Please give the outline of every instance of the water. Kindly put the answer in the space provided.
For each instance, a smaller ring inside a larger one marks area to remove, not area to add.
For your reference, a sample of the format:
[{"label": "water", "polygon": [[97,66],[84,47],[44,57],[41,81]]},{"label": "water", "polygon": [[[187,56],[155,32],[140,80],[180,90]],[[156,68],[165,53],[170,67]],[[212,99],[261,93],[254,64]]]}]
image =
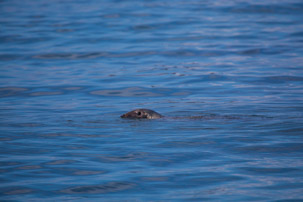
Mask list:
[{"label": "water", "polygon": [[[89,1],[1,0],[0,5],[0,132],[1,145],[0,164],[0,200],[33,201],[192,201],[290,201],[303,200],[303,65],[303,4],[301,0],[241,1],[203,1],[187,0],[159,1],[134,1],[95,0]],[[155,120],[121,120],[120,115],[135,108],[149,108],[163,114],[166,118]]]}]

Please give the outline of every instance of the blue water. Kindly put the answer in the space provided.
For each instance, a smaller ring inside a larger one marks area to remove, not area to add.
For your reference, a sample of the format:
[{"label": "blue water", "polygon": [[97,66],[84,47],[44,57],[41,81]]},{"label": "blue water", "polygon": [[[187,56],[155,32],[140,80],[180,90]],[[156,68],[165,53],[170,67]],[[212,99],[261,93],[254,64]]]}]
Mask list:
[{"label": "blue water", "polygon": [[[7,201],[207,201],[303,201],[303,2],[299,0],[277,0],[212,1],[182,0],[163,1],[115,0],[90,1],[76,0],[34,0],[0,0],[0,9],[0,200]],[[136,108],[147,108],[155,110],[166,117],[155,120],[122,120],[119,115]]]}]

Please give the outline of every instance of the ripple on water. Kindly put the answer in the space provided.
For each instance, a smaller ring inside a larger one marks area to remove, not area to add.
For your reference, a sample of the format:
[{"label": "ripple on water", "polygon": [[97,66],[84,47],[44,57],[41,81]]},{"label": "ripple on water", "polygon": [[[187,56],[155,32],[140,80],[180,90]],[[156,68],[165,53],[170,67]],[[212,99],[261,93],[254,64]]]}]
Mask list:
[{"label": "ripple on water", "polygon": [[278,174],[291,173],[301,171],[300,169],[296,168],[292,168],[278,167],[280,168],[272,167],[240,167],[242,168],[238,168],[238,169],[248,173],[250,174],[263,175],[269,175]]},{"label": "ripple on water", "polygon": [[128,87],[130,88],[118,89],[108,89],[92,91],[91,90],[90,94],[95,95],[109,96],[124,97],[152,97],[171,96],[175,96],[186,95],[190,94],[188,92],[171,89],[155,88],[150,88],[132,87]]},{"label": "ripple on water", "polygon": [[22,170],[31,170],[42,169],[42,167],[38,165],[29,165],[25,166],[22,166],[15,169]]},{"label": "ripple on water", "polygon": [[123,162],[138,161],[147,158],[150,154],[146,152],[139,152],[135,153],[132,153],[124,155],[118,154],[120,155],[103,155],[99,157],[98,158],[99,161],[107,163],[112,162]]},{"label": "ripple on water", "polygon": [[296,82],[303,82],[303,77],[295,76],[271,76],[267,77],[264,77],[260,79],[260,82],[269,83],[279,83]]},{"label": "ripple on water", "polygon": [[136,185],[136,184],[128,182],[107,182],[109,183],[98,185],[88,185],[71,187],[66,189],[61,190],[60,192],[68,194],[102,194],[116,192],[127,190],[134,188]]},{"label": "ripple on water", "polygon": [[59,137],[74,137],[87,138],[91,138],[102,137],[102,135],[85,134],[80,134],[64,133],[46,133],[44,134],[40,134],[39,136],[48,138]]},{"label": "ripple on water", "polygon": [[106,171],[102,170],[91,170],[85,169],[87,170],[82,169],[66,167],[52,167],[51,169],[52,173],[55,173],[63,175],[76,176],[80,176],[97,175],[107,173]]},{"label": "ripple on water", "polygon": [[20,87],[6,87],[0,88],[0,97],[22,96],[31,96],[35,97],[38,96],[42,96],[61,95],[70,92],[75,92],[75,93],[83,89],[84,89],[84,87],[78,86],[62,86],[64,87],[58,86],[54,86],[56,87],[47,87],[49,88],[43,87],[26,88]]},{"label": "ripple on water", "polygon": [[3,193],[3,194],[8,195],[17,195],[26,194],[33,193],[35,190],[28,188],[17,187],[14,187],[10,188],[6,188],[6,189]]},{"label": "ripple on water", "polygon": [[277,144],[273,144],[267,145],[269,144],[262,145],[248,146],[236,147],[233,149],[234,151],[242,153],[242,154],[251,155],[263,154],[268,155],[274,155],[274,154],[278,156],[285,155],[295,154],[303,152],[303,144],[301,143],[281,143]]},{"label": "ripple on water", "polygon": [[28,90],[27,88],[15,87],[2,87],[4,88],[0,88],[0,97],[6,97],[18,95]]},{"label": "ripple on water", "polygon": [[51,161],[44,163],[47,165],[63,165],[68,164],[75,163],[78,161],[72,160],[53,160],[55,161]]},{"label": "ripple on water", "polygon": [[128,88],[124,89],[120,89],[114,90],[115,89],[105,90],[99,90],[90,92],[90,94],[95,95],[111,96],[128,97],[134,97],[132,96],[139,97],[154,97],[163,96],[162,94],[151,92],[145,89],[141,88]]},{"label": "ripple on water", "polygon": [[39,92],[35,92],[30,94],[30,96],[44,96],[55,95],[59,95],[64,93],[62,92],[56,91],[54,92],[46,91],[43,91]]}]

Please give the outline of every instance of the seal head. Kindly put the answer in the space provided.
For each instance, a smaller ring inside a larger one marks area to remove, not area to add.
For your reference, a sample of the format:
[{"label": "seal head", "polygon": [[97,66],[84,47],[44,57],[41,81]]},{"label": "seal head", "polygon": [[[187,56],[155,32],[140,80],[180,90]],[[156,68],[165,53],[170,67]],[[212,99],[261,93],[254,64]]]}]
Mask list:
[{"label": "seal head", "polygon": [[152,110],[148,109],[136,109],[134,110],[129,112],[122,115],[121,114],[121,118],[125,118],[142,119],[157,119],[163,117],[162,115]]}]

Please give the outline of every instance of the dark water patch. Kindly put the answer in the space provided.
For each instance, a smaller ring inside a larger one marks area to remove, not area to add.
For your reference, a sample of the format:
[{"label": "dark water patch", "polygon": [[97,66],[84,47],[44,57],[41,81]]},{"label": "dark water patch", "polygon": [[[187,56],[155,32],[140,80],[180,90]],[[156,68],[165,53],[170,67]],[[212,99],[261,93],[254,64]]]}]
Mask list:
[{"label": "dark water patch", "polygon": [[[89,129],[98,129],[103,128],[105,127],[99,124],[106,122],[104,121],[89,121],[82,123],[84,122],[78,123],[72,122],[70,119],[66,125],[70,127],[84,128]],[[107,135],[100,135],[97,137],[107,137]]]},{"label": "dark water patch", "polygon": [[0,39],[0,43],[5,44],[10,44],[8,43],[14,44],[16,43],[22,45],[31,44],[29,45],[36,43],[47,42],[54,39],[51,37],[45,37],[47,36],[39,37],[33,37],[35,36],[29,37],[23,37],[18,35],[16,36],[1,36]]},{"label": "dark water patch", "polygon": [[[141,52],[127,52],[123,53],[119,52],[120,53],[108,52],[102,52],[82,53],[53,53],[37,55],[33,56],[33,58],[40,59],[45,59],[49,60],[50,59],[54,60],[67,59],[71,60],[82,59],[86,59],[105,58],[121,58],[145,56],[149,56],[157,54],[157,52],[152,51],[148,51],[144,52],[140,51]],[[0,58],[1,60],[1,56]]]},{"label": "dark water patch", "polygon": [[[166,117],[169,119],[182,120],[187,121],[185,120],[192,121],[206,121],[210,120],[217,121],[244,121],[249,119],[249,117],[233,115],[225,115],[209,114],[205,114],[203,115],[198,116],[194,115],[190,115],[186,116],[187,115],[182,116],[170,117]],[[263,118],[265,118],[264,116]]]},{"label": "dark water patch", "polygon": [[62,87],[63,90],[72,91],[76,91],[84,89],[84,87],[82,86],[70,86],[66,87]]},{"label": "dark water patch", "polygon": [[0,165],[1,167],[6,166],[14,166],[22,164],[22,162],[12,161],[0,161]]},{"label": "dark water patch", "polygon": [[276,48],[270,47],[272,48],[264,48],[250,49],[238,52],[240,53],[238,54],[249,55],[265,55],[263,54],[272,55],[281,54],[288,51],[288,49],[284,47],[274,47]]},{"label": "dark water patch", "polygon": [[155,29],[158,29],[156,28],[160,26],[156,25],[158,26],[152,25],[143,24],[141,25],[137,25],[132,28],[133,30],[138,31],[147,31]]},{"label": "dark water patch", "polygon": [[[170,174],[168,170],[165,177],[160,176],[148,177],[142,177],[136,180],[141,182],[143,190],[152,190],[152,193],[157,193],[164,189],[166,190],[167,196],[171,199],[181,200],[188,199],[186,200],[201,199],[206,195],[210,197],[218,195],[223,194],[222,192],[226,193],[230,190],[225,186],[232,186],[237,183],[241,183],[245,178],[237,176],[223,175],[219,173],[209,172],[200,172],[193,174],[188,171],[188,173],[185,169],[183,173]],[[178,190],[179,196],[171,196],[175,194],[171,192],[170,193],[170,189],[174,189]]]},{"label": "dark water patch", "polygon": [[198,50],[175,50],[173,51],[166,51],[161,53],[161,55],[169,57],[211,57],[222,56],[230,54],[232,54],[232,51],[228,50],[223,51],[217,50],[216,51],[210,50],[196,51]]},{"label": "dark water patch", "polygon": [[303,152],[303,144],[299,143],[280,143],[278,144],[273,144],[261,145],[251,146],[235,147],[233,150],[237,152],[242,152],[248,155],[255,155],[259,154],[272,155],[277,155],[275,156],[283,155],[283,156],[299,154],[299,153]]},{"label": "dark water patch", "polygon": [[0,98],[3,97],[23,96],[24,97],[33,96],[31,97],[45,96],[60,95],[64,95],[70,93],[78,93],[83,91],[88,87],[86,86],[52,86],[44,87],[40,86],[42,87],[33,87],[29,88],[17,87],[6,87],[0,88]]},{"label": "dark water patch", "polygon": [[26,128],[31,127],[35,128],[37,127],[41,127],[45,126],[44,124],[36,123],[16,123],[12,124],[9,124],[9,126],[19,128]]},{"label": "dark water patch", "polygon": [[[152,56],[175,57],[196,57],[200,56],[205,57],[210,57],[221,56],[234,53],[230,50],[221,51],[217,50],[216,51],[212,50],[205,50],[201,51],[193,50],[177,50],[169,51],[171,50],[167,51],[143,51],[137,52],[133,51],[132,53],[131,51],[125,52],[106,52],[84,53],[51,53],[47,54],[35,55],[34,54],[33,59],[61,60],[62,59],[75,60],[103,58],[121,58],[142,57]],[[0,56],[0,58],[13,60],[12,59],[12,54],[10,57],[6,56]]]},{"label": "dark water patch", "polygon": [[192,182],[199,184],[209,184],[207,185],[214,183],[214,184],[219,183],[227,183],[235,181],[240,181],[245,179],[245,178],[238,176],[221,176],[219,177],[198,177],[191,180],[191,182]]},{"label": "dark water patch", "polygon": [[187,147],[191,148],[196,147],[200,147],[205,145],[209,145],[216,144],[216,142],[208,139],[202,139],[197,138],[199,139],[186,140],[182,141],[170,141],[159,144],[158,147],[178,148],[187,148]]},{"label": "dark water patch", "polygon": [[101,135],[87,134],[82,134],[66,133],[44,133],[46,134],[41,134],[38,136],[43,137],[51,138],[56,137],[73,137],[88,138],[93,138],[102,137],[102,135],[100,136]]},{"label": "dark water patch", "polygon": [[214,154],[210,152],[200,152],[196,151],[198,152],[186,152],[172,153],[157,155],[153,155],[148,158],[146,158],[146,161],[150,163],[151,165],[161,167],[166,167],[174,165],[178,165],[182,164],[187,163],[202,161],[210,159],[215,156],[214,155]]},{"label": "dark water patch", "polygon": [[0,141],[11,141],[13,139],[11,138],[0,138]]},{"label": "dark water patch", "polygon": [[291,182],[287,182],[285,183],[278,183],[274,185],[268,186],[264,186],[258,187],[256,188],[263,189],[268,189],[279,190],[292,189],[296,189],[300,191],[302,191],[303,189],[303,183],[297,182],[299,183]]},{"label": "dark water patch", "polygon": [[8,143],[5,148],[5,153],[9,154],[20,155],[27,155],[31,156],[31,155],[35,156],[46,154],[51,152],[50,148],[45,149],[43,146],[35,147],[28,146],[24,144],[18,143]]},{"label": "dark water patch", "polygon": [[138,42],[143,43],[149,43],[147,42],[153,43],[157,41],[157,42],[166,41],[172,42],[177,41],[199,41],[203,39],[211,39],[218,38],[221,36],[207,35],[200,36],[198,35],[194,35],[190,36],[166,36],[165,38],[163,37],[152,37],[136,39],[134,41],[138,43]]},{"label": "dark water patch", "polygon": [[290,14],[291,15],[297,13],[302,13],[303,11],[303,5],[299,3],[294,3],[286,4],[280,3],[282,4],[273,4],[269,5],[263,4],[265,5],[259,4],[242,4],[235,7],[232,7],[228,9],[225,8],[226,10],[227,11],[235,13],[246,14],[257,14],[255,15],[265,14],[270,15],[268,14],[281,15],[286,15]]},{"label": "dark water patch", "polygon": [[19,87],[3,87],[1,88],[0,89],[0,97],[5,97],[14,96],[22,94],[30,89]]},{"label": "dark water patch", "polygon": [[163,95],[151,92],[145,92],[139,90],[140,91],[132,89],[114,90],[101,90],[89,92],[94,95],[110,96],[127,97],[156,97],[161,96]]},{"label": "dark water patch", "polygon": [[139,161],[148,157],[151,154],[144,152],[135,152],[137,153],[132,153],[125,155],[107,155],[99,156],[98,159],[99,161],[104,162],[110,163],[111,161],[112,163],[119,162],[126,162],[135,161]]},{"label": "dark water patch", "polygon": [[29,165],[25,166],[21,166],[14,169],[23,170],[33,170],[42,169],[42,167],[38,165]]},{"label": "dark water patch", "polygon": [[96,175],[107,173],[104,171],[99,171],[85,170],[79,170],[75,171],[71,174],[76,175],[81,175],[79,176],[86,175]]},{"label": "dark water patch", "polygon": [[303,38],[302,35],[303,37],[303,31],[295,31],[295,32],[290,34],[291,39],[292,37],[296,37]]},{"label": "dark water patch", "polygon": [[241,181],[246,179],[244,177],[229,175],[222,175],[221,173],[207,172],[199,172],[197,173],[190,173],[176,174],[171,176],[169,181],[166,181],[170,183],[165,184],[157,185],[157,187],[166,187],[185,188],[189,188],[193,186],[203,187],[207,187],[212,186],[216,184],[221,184],[219,185],[232,183],[236,181]]},{"label": "dark water patch", "polygon": [[261,78],[258,82],[267,83],[275,84],[286,83],[294,82],[298,83],[302,83],[303,81],[303,77],[297,76],[271,76],[269,77],[265,77]]},{"label": "dark water patch", "polygon": [[54,59],[52,60],[59,59],[82,59],[86,58],[103,57],[107,55],[108,54],[102,53],[94,53],[86,54],[88,53],[83,54],[79,53],[48,53],[50,54],[45,54],[37,55],[33,56],[33,58],[42,59]]},{"label": "dark water patch", "polygon": [[183,83],[188,83],[193,84],[191,83],[207,82],[222,81],[226,81],[230,80],[230,78],[226,76],[220,75],[213,73],[209,73],[211,74],[205,75],[193,76],[192,75],[190,80],[187,80]]},{"label": "dark water patch", "polygon": [[241,50],[240,54],[249,55],[255,55],[263,53],[263,50],[261,49],[250,49],[242,51]]},{"label": "dark water patch", "polygon": [[49,172],[58,174],[66,176],[83,176],[98,175],[106,173],[106,171],[102,170],[96,170],[82,169],[67,167],[52,167],[50,171]]},{"label": "dark water patch", "polygon": [[56,32],[60,33],[64,33],[73,32],[76,30],[70,29],[64,28],[66,29],[56,29]]},{"label": "dark water patch", "polygon": [[13,54],[0,54],[0,61],[4,62],[7,61],[12,61],[20,59],[23,59],[27,57],[23,55]]},{"label": "dark water patch", "polygon": [[51,161],[44,163],[47,165],[63,165],[70,164],[78,162],[74,160],[69,160],[65,159],[67,160],[57,160]]},{"label": "dark water patch", "polygon": [[303,136],[303,128],[291,128],[287,129],[283,129],[277,130],[277,133],[281,135],[287,135],[285,136],[289,135],[293,135],[291,136],[295,135],[299,136]]},{"label": "dark water patch", "polygon": [[0,192],[2,192],[2,196],[5,195],[17,195],[30,194],[36,192],[36,190],[25,187],[8,187],[6,188],[0,188]]},{"label": "dark water patch", "polygon": [[29,94],[29,96],[47,96],[56,95],[60,95],[64,93],[62,92],[55,92],[43,91],[45,92],[41,91],[43,92],[37,92]]},{"label": "dark water patch", "polygon": [[290,174],[294,172],[295,173],[297,173],[301,171],[300,169],[296,168],[288,168],[280,167],[282,168],[268,167],[241,167],[236,169],[240,169],[238,170],[242,171],[255,175],[270,175],[281,174],[290,173]]},{"label": "dark water patch", "polygon": [[117,192],[123,191],[127,190],[132,189],[136,186],[136,184],[128,182],[108,182],[108,183],[100,185],[89,185],[77,186],[61,190],[60,192],[68,194],[103,194]]},{"label": "dark water patch", "polygon": [[146,177],[142,177],[138,180],[145,182],[168,182],[170,178],[166,176],[144,176]]}]

